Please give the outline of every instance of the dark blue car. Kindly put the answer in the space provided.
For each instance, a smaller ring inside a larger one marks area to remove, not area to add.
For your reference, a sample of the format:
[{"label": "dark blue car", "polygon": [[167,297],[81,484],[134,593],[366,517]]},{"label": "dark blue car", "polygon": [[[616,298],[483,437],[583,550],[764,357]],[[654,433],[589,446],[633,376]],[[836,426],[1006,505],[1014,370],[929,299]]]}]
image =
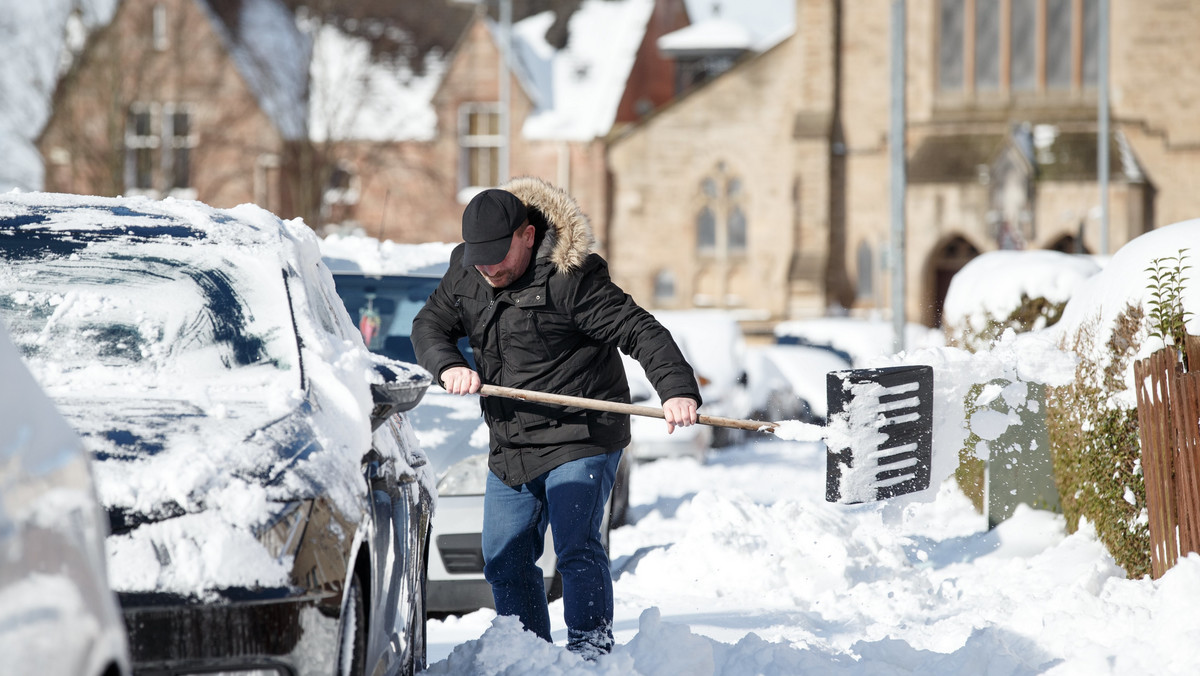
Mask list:
[{"label": "dark blue car", "polygon": [[414,673],[425,661],[425,595],[433,483],[430,471],[404,412],[416,405],[429,383],[428,373],[366,351],[320,259],[316,237],[300,222],[284,222],[253,206],[220,211],[195,202],[116,199],[32,193],[0,195],[0,315],[32,373],[82,438],[93,459],[97,491],[109,517],[108,571],[124,612],[135,671],[166,674],[256,670],[279,674]]}]

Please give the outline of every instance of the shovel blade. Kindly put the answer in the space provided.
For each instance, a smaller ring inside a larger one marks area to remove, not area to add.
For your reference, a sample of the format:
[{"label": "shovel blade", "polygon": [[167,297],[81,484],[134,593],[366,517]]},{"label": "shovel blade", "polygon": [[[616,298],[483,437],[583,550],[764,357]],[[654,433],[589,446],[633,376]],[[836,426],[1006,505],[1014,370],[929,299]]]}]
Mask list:
[{"label": "shovel blade", "polygon": [[931,475],[933,410],[933,370],[930,366],[918,365],[829,372],[827,376],[828,428],[841,434],[831,434],[827,444],[826,500],[830,502],[855,503],[886,499],[928,489]]}]

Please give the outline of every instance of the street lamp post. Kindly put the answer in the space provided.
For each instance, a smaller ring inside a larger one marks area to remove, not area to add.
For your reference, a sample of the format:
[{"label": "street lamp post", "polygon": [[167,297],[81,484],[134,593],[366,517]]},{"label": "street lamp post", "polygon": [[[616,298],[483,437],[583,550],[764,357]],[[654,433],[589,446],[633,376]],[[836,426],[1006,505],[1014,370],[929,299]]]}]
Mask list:
[{"label": "street lamp post", "polygon": [[891,105],[889,143],[890,157],[891,191],[890,199],[892,296],[893,346],[894,352],[902,352],[905,347],[904,331],[906,322],[905,307],[905,199],[906,195],[905,136],[905,39],[906,33],[904,0],[892,0],[891,15],[891,83]]}]

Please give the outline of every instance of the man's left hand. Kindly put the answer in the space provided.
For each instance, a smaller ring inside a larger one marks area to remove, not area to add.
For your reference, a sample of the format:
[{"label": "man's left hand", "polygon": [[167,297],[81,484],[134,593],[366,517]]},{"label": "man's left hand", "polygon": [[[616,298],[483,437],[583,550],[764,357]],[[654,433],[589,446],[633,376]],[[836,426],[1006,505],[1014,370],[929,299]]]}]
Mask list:
[{"label": "man's left hand", "polygon": [[672,433],[676,427],[686,427],[698,423],[697,401],[689,397],[674,397],[664,402],[662,407],[668,427],[668,433]]}]

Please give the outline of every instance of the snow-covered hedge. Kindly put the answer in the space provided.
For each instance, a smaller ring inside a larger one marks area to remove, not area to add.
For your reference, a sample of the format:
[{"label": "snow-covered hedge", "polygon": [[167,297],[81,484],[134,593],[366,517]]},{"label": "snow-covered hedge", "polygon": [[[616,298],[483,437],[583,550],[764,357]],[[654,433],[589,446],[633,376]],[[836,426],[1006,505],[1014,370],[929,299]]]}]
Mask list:
[{"label": "snow-covered hedge", "polygon": [[[1123,246],[1101,272],[1080,285],[1065,308],[1060,322],[1054,327],[1060,346],[1073,352],[1079,360],[1073,384],[1048,390],[1048,421],[1056,478],[1068,528],[1073,532],[1084,519],[1095,525],[1098,536],[1131,578],[1150,572],[1149,532],[1133,376],[1133,363],[1162,346],[1162,339],[1151,337],[1145,315],[1151,295],[1150,269],[1155,259],[1173,257],[1200,241],[1200,220],[1192,220],[1151,231]],[[1200,334],[1200,321],[1194,316],[1200,309],[1200,280],[1193,274],[1185,277],[1179,292],[1185,309],[1193,314],[1186,327],[1188,334]]]},{"label": "snow-covered hedge", "polygon": [[1092,257],[1044,250],[1026,251],[1005,250],[985,253],[970,261],[952,279],[943,308],[943,323],[949,344],[976,351],[990,347],[1008,327],[1019,333],[1049,327],[1058,321],[1065,305],[1079,284],[1100,271],[1099,261]]}]

